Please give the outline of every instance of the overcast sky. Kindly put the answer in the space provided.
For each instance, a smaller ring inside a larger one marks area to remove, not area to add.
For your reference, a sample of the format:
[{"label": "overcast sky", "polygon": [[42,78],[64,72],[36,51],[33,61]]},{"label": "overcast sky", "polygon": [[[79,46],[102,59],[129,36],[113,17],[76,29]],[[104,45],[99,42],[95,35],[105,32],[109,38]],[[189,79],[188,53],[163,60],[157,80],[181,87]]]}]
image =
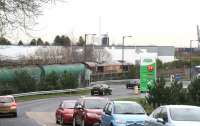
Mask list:
[{"label": "overcast sky", "polygon": [[[74,39],[78,36],[87,33],[94,33],[98,34],[101,31],[101,33],[108,33],[110,37],[111,44],[120,44],[122,41],[122,35],[131,35],[134,37],[125,39],[125,44],[138,45],[154,45],[185,46],[189,46],[189,41],[197,39],[196,26],[198,24],[200,25],[200,0],[69,0],[64,3],[56,3],[56,5],[48,5],[44,10],[44,15],[39,18],[38,21],[39,25],[35,28],[39,29],[39,31],[33,33],[35,37],[40,37],[47,41],[52,42],[56,35],[69,35]],[[18,33],[16,37],[17,40],[21,39],[24,41],[30,41],[30,38],[27,37]],[[99,24],[101,18],[101,30],[99,28]],[[198,44],[194,42],[194,47]]]}]

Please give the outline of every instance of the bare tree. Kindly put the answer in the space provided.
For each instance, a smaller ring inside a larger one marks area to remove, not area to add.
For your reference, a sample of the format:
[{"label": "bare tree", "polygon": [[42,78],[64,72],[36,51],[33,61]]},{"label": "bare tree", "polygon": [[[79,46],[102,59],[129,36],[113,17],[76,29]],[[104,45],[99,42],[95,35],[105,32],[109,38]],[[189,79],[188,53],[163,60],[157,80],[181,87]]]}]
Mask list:
[{"label": "bare tree", "polygon": [[50,2],[57,1],[55,0],[0,0],[0,36],[1,36],[5,35],[7,31],[11,31],[15,29],[20,28],[25,29],[25,31],[31,29],[31,26],[34,26],[36,23],[36,18],[40,15],[42,14],[42,6]]},{"label": "bare tree", "polygon": [[71,59],[70,53],[70,49],[69,47],[55,46],[50,46],[46,47],[48,46],[44,47],[43,46],[39,48],[35,53],[35,57],[41,59],[43,64],[53,64],[66,63],[70,63]]},{"label": "bare tree", "polygon": [[96,50],[95,48],[94,54],[96,57],[96,61],[100,63],[105,61],[108,62],[112,60],[112,56],[111,55],[108,51],[103,48],[97,48]]}]

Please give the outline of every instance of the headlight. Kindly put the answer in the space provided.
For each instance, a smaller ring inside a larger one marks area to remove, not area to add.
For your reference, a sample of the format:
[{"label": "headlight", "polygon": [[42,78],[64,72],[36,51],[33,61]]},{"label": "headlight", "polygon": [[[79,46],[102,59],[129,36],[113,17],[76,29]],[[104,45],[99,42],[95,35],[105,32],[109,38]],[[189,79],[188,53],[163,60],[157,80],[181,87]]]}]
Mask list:
[{"label": "headlight", "polygon": [[118,119],[114,121],[118,124],[126,124],[126,122],[124,120]]}]

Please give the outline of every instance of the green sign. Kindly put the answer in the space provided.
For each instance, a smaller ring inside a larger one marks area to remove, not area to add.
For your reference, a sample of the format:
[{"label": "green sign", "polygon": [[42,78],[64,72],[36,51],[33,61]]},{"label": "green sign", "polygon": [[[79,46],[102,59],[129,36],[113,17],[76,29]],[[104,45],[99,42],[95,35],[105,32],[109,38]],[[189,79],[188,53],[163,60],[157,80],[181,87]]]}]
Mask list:
[{"label": "green sign", "polygon": [[144,92],[148,91],[148,85],[152,85],[155,80],[156,82],[156,59],[154,58],[143,58],[141,59],[140,70],[140,91]]}]

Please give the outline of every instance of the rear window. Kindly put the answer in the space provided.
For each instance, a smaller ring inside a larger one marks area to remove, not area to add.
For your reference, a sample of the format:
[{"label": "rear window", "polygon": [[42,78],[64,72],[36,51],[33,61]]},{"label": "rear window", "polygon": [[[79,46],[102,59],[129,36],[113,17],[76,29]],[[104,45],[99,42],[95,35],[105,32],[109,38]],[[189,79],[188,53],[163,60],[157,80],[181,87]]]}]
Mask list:
[{"label": "rear window", "polygon": [[143,107],[138,104],[132,103],[116,103],[114,109],[114,114],[145,114],[145,112],[143,108]]},{"label": "rear window", "polygon": [[172,120],[177,121],[200,121],[200,108],[198,107],[194,108],[170,108],[170,113]]},{"label": "rear window", "polygon": [[86,101],[85,99],[85,104],[84,105],[86,109],[103,109],[107,103],[109,101],[102,99],[87,99]]},{"label": "rear window", "polygon": [[75,102],[64,102],[63,104],[63,108],[74,108],[75,104]]},{"label": "rear window", "polygon": [[14,101],[14,99],[10,97],[0,97],[0,103],[10,103]]}]

